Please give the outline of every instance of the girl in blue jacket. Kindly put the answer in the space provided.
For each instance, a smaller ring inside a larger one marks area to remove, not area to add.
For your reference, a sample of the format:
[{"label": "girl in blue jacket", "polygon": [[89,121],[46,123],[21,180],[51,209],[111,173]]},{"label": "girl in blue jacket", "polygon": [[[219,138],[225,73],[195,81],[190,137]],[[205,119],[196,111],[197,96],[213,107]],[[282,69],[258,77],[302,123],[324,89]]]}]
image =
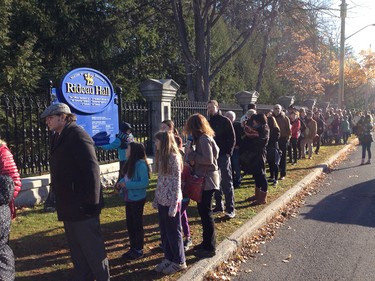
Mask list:
[{"label": "girl in blue jacket", "polygon": [[129,261],[138,259],[143,257],[144,236],[143,223],[143,213],[146,200],[146,190],[149,185],[150,171],[146,156],[145,148],[142,143],[131,142],[126,149],[126,156],[128,160],[122,168],[122,173],[124,176],[115,187],[122,192],[125,201],[126,221],[130,243],[130,249],[122,255],[122,258]]}]

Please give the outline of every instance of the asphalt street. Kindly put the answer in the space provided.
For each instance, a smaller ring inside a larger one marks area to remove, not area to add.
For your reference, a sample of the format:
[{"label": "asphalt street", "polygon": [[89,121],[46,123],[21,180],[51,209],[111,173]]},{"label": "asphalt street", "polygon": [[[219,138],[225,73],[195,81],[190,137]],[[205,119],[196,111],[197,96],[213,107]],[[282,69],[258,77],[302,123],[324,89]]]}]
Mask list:
[{"label": "asphalt street", "polygon": [[375,280],[375,163],[361,166],[361,148],[357,146],[348,156],[348,158],[338,165],[326,178],[319,187],[319,192],[306,198],[306,203],[301,207],[297,216],[288,220],[277,232],[274,239],[261,245],[259,254],[242,265],[239,274],[230,280],[294,280],[298,281],[313,280]]}]

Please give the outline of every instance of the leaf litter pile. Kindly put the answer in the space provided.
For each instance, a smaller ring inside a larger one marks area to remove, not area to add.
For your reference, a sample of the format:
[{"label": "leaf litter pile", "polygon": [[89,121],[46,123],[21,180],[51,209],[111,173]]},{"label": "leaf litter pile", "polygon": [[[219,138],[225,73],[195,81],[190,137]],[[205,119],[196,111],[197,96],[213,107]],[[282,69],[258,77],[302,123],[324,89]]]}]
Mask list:
[{"label": "leaf litter pile", "polygon": [[[289,219],[297,216],[300,207],[305,204],[305,198],[311,196],[320,192],[320,188],[322,183],[330,172],[340,163],[347,158],[347,154],[344,153],[329,167],[318,177],[313,182],[308,185],[300,192],[285,206],[279,210],[278,214],[274,217],[264,226],[258,229],[252,237],[245,239],[235,253],[233,253],[232,257],[218,265],[214,271],[208,272],[204,278],[205,281],[222,280],[230,280],[239,273],[241,264],[246,262],[250,259],[254,259],[257,255],[262,254],[259,246],[266,243],[274,238],[278,229]],[[281,261],[287,263],[294,257],[290,254]],[[246,270],[245,273],[250,273],[252,270]]]}]

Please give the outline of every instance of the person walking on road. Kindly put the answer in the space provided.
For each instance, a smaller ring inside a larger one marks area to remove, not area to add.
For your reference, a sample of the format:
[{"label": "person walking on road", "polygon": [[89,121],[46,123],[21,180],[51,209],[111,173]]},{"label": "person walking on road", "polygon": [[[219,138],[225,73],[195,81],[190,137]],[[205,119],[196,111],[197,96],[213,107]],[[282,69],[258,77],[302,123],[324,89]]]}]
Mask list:
[{"label": "person walking on road", "polygon": [[[361,165],[367,164],[371,164],[371,159],[372,155],[371,150],[371,144],[373,141],[372,130],[373,132],[373,121],[372,117],[370,113],[367,113],[364,118],[364,119],[363,123],[359,129],[360,130],[358,138],[360,143],[362,147],[362,156]],[[366,163],[366,151],[368,155],[368,160]]]},{"label": "person walking on road", "polygon": [[226,117],[222,115],[219,109],[219,103],[215,100],[210,100],[207,105],[207,109],[209,117],[209,123],[215,134],[214,139],[220,150],[218,161],[221,179],[220,190],[215,193],[216,207],[215,205],[214,213],[219,213],[224,211],[222,200],[222,194],[224,194],[225,200],[225,211],[228,218],[235,218],[235,209],[234,192],[232,174],[231,158],[235,145],[235,132],[231,121]]},{"label": "person walking on road", "polygon": [[96,156],[93,140],[84,129],[76,124],[76,116],[72,114],[67,104],[57,103],[46,108],[40,117],[45,120],[46,124],[50,130],[55,131],[58,135],[51,147],[50,162],[51,188],[55,191],[58,220],[63,221],[65,231],[74,267],[74,280],[99,281],[105,281],[110,280],[108,260],[106,256],[105,246],[100,231],[100,224],[99,217],[103,203],[103,197],[100,182],[100,170]]}]

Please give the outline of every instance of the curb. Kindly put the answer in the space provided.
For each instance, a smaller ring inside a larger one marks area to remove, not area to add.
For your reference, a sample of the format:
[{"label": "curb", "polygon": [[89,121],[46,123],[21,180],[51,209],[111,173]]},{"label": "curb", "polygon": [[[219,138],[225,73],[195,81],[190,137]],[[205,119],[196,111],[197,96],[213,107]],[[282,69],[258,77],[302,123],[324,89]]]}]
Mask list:
[{"label": "curb", "polygon": [[335,161],[342,155],[348,151],[357,142],[353,141],[328,159],[326,163],[319,164],[317,167],[311,170],[313,171],[278,198],[268,205],[254,217],[247,222],[246,223],[218,245],[215,256],[211,258],[201,260],[197,262],[182,276],[177,280],[180,281],[203,280],[204,276],[210,271],[214,270],[219,264],[229,259],[234,252],[241,246],[243,240],[251,236],[261,227],[265,224],[278,213],[280,209],[290,202],[303,188],[312,182],[328,168]]}]

